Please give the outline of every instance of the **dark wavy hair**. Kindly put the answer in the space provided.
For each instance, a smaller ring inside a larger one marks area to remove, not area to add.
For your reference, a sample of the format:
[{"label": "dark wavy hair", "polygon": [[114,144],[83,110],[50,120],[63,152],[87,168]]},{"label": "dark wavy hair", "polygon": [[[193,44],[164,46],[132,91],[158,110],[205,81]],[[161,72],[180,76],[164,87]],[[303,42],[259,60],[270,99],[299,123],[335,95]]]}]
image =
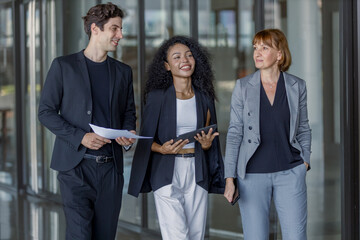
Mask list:
[{"label": "dark wavy hair", "polygon": [[165,62],[167,62],[167,55],[169,48],[177,44],[182,44],[187,46],[190,50],[194,58],[195,62],[195,68],[193,73],[191,77],[192,81],[192,84],[197,90],[202,92],[208,96],[212,99],[216,99],[213,83],[214,76],[210,62],[210,56],[206,49],[199,44],[199,42],[191,38],[183,36],[176,36],[164,41],[159,48],[154,57],[153,60],[148,67],[148,78],[145,86],[144,95],[144,100],[146,100],[146,95],[153,90],[158,89],[166,89],[173,84],[173,78],[171,72],[165,69]]},{"label": "dark wavy hair", "polygon": [[108,4],[99,4],[89,9],[86,16],[82,17],[84,21],[84,29],[90,40],[91,34],[91,24],[94,23],[99,27],[102,32],[104,29],[104,25],[108,22],[110,18],[113,18],[118,17],[123,18],[125,14],[124,13],[118,6],[110,2],[106,3]]}]

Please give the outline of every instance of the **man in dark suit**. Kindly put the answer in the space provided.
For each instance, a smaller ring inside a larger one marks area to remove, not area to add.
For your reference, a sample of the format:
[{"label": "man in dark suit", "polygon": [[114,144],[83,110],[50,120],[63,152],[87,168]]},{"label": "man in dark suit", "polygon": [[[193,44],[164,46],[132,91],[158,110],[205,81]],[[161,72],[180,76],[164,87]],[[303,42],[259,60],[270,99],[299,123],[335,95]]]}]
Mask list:
[{"label": "man in dark suit", "polygon": [[122,197],[123,180],[123,161],[122,148],[129,149],[136,139],[118,138],[113,141],[102,137],[91,131],[89,123],[104,127],[129,130],[135,133],[136,123],[136,116],[133,91],[132,72],[131,67],[106,55],[110,51],[115,51],[119,41],[122,37],[122,19],[124,15],[122,10],[112,3],[94,5],[83,18],[85,31],[89,37],[89,43],[85,50],[71,55],[56,58],[50,67],[40,100],[38,117],[42,124],[56,135],[51,164],[51,168],[59,172],[58,176],[67,224],[66,239],[114,239],[116,232]]}]

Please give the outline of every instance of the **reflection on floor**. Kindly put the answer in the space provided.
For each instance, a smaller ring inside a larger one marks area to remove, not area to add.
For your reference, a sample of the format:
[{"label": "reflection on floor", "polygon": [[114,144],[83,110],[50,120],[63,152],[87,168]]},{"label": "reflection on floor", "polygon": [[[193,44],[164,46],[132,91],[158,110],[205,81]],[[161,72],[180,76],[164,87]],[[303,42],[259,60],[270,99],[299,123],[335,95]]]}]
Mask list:
[{"label": "reflection on floor", "polygon": [[[31,240],[29,239],[38,240],[61,240],[65,239],[65,221],[63,211],[61,205],[53,202],[32,197],[17,197],[17,194],[9,190],[0,188],[0,240]],[[120,222],[116,238],[118,240],[155,240],[160,239],[159,235],[155,233],[144,232],[144,233],[129,230],[129,227],[126,228],[122,227]]]},{"label": "reflection on floor", "polygon": [[[308,207],[308,219],[307,230],[308,240],[341,240],[341,199],[340,176],[340,158],[329,158],[325,160],[312,159],[311,165],[312,169],[307,173]],[[209,218],[210,226],[216,230],[220,230],[227,234],[235,233],[242,234],[241,223],[241,217],[238,208],[225,203],[223,197],[214,195],[210,197]],[[270,219],[274,219],[270,227],[270,240],[277,239],[282,239],[280,226],[277,220],[276,211],[273,209]],[[211,234],[213,229],[209,229]],[[232,239],[242,239],[238,237]]]},{"label": "reflection on floor", "polygon": [[[40,240],[42,239],[61,240],[65,239],[65,221],[63,211],[60,204],[36,197],[28,196],[24,197],[20,197],[14,192],[8,189],[0,188],[0,240],[14,240],[19,239],[24,240],[33,239]],[[340,204],[341,197],[340,188],[340,172],[336,161],[325,164],[320,161],[312,161],[312,170],[308,172],[307,176],[308,196],[308,240],[334,240],[341,239]],[[237,206],[232,207],[226,203],[221,195],[210,198],[208,225],[211,227],[209,240],[241,239],[241,224],[239,211]],[[155,232],[142,230],[138,227],[120,222],[116,239],[135,240],[150,240],[161,239],[160,235]],[[280,228],[278,224],[271,226],[273,234],[269,239],[281,239]],[[232,238],[229,233],[235,234]],[[126,212],[130,209],[122,209]],[[155,219],[151,218],[154,223]]]},{"label": "reflection on floor", "polygon": [[340,168],[341,170],[340,164],[341,162],[340,157],[330,157],[325,160],[312,159],[312,169],[307,174],[308,205],[308,239],[315,240],[341,240],[341,205]]}]

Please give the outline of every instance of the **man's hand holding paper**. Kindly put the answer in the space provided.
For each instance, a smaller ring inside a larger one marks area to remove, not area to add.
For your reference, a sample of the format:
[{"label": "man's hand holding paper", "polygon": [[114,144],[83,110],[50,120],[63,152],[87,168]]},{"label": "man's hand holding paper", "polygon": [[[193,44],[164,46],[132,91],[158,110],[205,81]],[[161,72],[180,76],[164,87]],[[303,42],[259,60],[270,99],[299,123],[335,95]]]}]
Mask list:
[{"label": "man's hand holding paper", "polygon": [[123,137],[126,138],[131,139],[140,139],[144,138],[145,139],[150,138],[152,137],[148,137],[136,135],[136,132],[133,130],[129,131],[127,130],[123,130],[107,128],[100,127],[92,124],[89,124],[95,133],[102,137],[109,139],[115,139]]}]

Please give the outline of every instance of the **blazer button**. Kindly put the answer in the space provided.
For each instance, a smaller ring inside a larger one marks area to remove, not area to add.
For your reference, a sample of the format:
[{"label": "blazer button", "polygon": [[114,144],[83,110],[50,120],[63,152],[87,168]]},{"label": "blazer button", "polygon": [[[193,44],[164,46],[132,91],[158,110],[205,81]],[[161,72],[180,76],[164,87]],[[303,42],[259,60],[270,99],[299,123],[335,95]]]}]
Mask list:
[{"label": "blazer button", "polygon": [[296,143],[296,140],[293,140],[293,143]]},{"label": "blazer button", "polygon": [[91,115],[91,111],[90,110],[86,112],[88,113],[86,114]]},{"label": "blazer button", "polygon": [[252,130],[252,126],[249,126],[249,130]]},{"label": "blazer button", "polygon": [[251,115],[249,111],[248,114],[249,117]]},{"label": "blazer button", "polygon": [[252,140],[248,139],[248,142],[251,143],[251,141]]}]

